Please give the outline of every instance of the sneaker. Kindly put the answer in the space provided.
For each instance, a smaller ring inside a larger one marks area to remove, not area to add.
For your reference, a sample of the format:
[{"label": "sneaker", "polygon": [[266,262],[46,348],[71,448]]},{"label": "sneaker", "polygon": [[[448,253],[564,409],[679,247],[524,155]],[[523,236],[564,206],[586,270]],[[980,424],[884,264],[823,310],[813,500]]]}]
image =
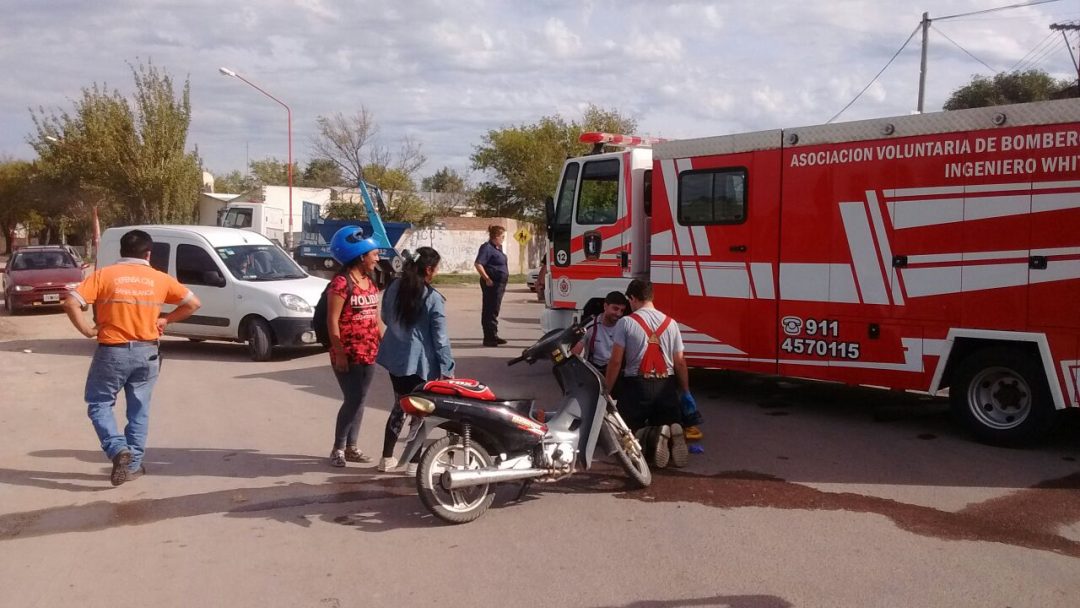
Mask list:
[{"label": "sneaker", "polygon": [[684,431],[685,436],[687,441],[698,441],[703,438],[703,434],[698,426],[687,426]]},{"label": "sneaker", "polygon": [[668,465],[670,457],[670,447],[671,427],[665,425],[660,427],[656,433],[655,443],[653,447],[653,462],[657,469],[663,469]]},{"label": "sneaker", "polygon": [[688,449],[683,427],[677,423],[670,426],[670,434],[671,464],[678,469],[686,466],[688,459]]},{"label": "sneaker", "polygon": [[369,463],[373,460],[364,454],[355,446],[347,446],[344,452],[344,457],[347,462],[362,463]]},{"label": "sneaker", "polygon": [[418,470],[418,463],[410,462],[407,466],[406,471],[406,475],[412,477],[416,477]]},{"label": "sneaker", "polygon": [[129,450],[125,449],[115,455],[112,459],[112,467],[110,479],[112,486],[118,486],[127,481],[127,470],[133,456]]},{"label": "sneaker", "polygon": [[396,458],[392,457],[382,457],[379,462],[376,469],[380,472],[387,472],[397,467],[397,462]]},{"label": "sneaker", "polygon": [[128,470],[126,473],[126,481],[133,481],[146,474],[146,470],[144,466],[140,466],[137,470]]},{"label": "sneaker", "polygon": [[330,465],[334,467],[346,467],[345,453],[343,449],[335,449],[331,451],[330,460]]}]

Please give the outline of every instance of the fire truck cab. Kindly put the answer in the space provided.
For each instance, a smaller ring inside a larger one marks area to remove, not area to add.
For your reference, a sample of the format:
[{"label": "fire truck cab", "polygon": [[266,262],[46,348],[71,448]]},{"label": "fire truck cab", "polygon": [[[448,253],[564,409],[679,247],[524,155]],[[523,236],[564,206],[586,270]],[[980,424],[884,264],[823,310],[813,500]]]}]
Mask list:
[{"label": "fire truck cab", "polygon": [[583,141],[626,148],[567,160],[548,214],[550,242],[545,329],[567,325],[575,316],[597,312],[607,291],[623,289],[634,277],[651,278],[658,307],[679,321],[689,365],[937,393],[949,389],[955,413],[981,441],[1000,444],[1028,444],[1049,430],[1059,409],[1076,406],[1080,353],[1080,100],[1061,100],[665,142],[602,134],[584,134]]}]

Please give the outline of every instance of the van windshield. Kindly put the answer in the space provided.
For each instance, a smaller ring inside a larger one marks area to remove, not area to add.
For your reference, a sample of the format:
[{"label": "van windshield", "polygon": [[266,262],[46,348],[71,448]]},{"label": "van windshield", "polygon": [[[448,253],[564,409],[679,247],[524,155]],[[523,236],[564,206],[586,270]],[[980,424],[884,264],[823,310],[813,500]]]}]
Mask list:
[{"label": "van windshield", "polygon": [[232,274],[239,280],[250,281],[268,281],[306,278],[308,276],[285,252],[276,246],[270,245],[243,245],[228,247],[217,247],[216,251]]}]

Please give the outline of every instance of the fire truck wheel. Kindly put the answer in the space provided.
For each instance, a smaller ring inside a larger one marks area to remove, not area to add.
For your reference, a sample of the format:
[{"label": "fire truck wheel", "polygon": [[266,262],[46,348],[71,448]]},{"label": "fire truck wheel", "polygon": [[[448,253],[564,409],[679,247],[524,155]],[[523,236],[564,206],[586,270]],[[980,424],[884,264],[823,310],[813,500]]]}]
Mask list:
[{"label": "fire truck wheel", "polygon": [[1046,378],[1038,357],[1018,349],[1003,347],[994,347],[976,351],[961,361],[957,368],[950,390],[953,414],[962,423],[981,441],[989,444],[1014,447],[1031,444],[1049,432],[1057,418],[1050,396]]}]

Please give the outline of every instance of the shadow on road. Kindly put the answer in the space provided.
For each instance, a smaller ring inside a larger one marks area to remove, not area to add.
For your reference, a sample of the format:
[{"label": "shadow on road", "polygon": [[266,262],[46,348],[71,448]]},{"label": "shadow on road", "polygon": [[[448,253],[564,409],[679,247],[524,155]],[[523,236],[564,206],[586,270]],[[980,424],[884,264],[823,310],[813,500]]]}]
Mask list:
[{"label": "shadow on road", "polygon": [[[226,362],[255,365],[263,364],[251,360],[244,344],[212,341],[198,342],[176,338],[164,338],[161,343],[160,351],[164,358],[180,360]],[[29,350],[36,354],[77,356],[90,358],[96,347],[96,342],[90,339],[68,338],[51,339],[28,339],[0,342],[0,351],[18,352]],[[273,361],[289,361],[323,353],[318,347],[298,347],[296,348],[276,348],[273,355]]]},{"label": "shadow on road", "polygon": [[620,605],[609,605],[596,608],[669,608],[692,607],[729,608],[789,608],[794,605],[780,597],[768,595],[718,595],[709,597],[690,598],[671,600],[643,600]]}]

